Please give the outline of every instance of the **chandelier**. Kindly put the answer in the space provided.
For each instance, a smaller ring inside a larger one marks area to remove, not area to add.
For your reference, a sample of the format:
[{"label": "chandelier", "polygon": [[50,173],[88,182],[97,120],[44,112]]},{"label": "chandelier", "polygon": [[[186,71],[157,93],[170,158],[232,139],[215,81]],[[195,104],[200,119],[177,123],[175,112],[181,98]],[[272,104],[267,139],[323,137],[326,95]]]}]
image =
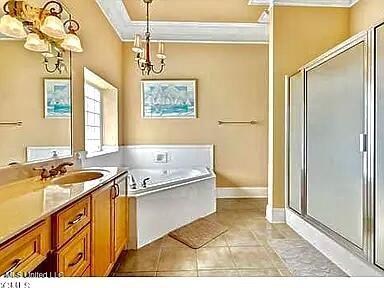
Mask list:
[{"label": "chandelier", "polygon": [[165,66],[165,62],[166,56],[164,52],[164,43],[160,42],[159,41],[158,52],[156,56],[160,61],[160,66],[157,70],[151,60],[151,39],[149,13],[150,5],[154,0],[142,0],[146,5],[146,30],[144,40],[145,44],[143,49],[142,44],[142,37],[140,34],[136,34],[134,40],[134,45],[132,49],[135,54],[136,54],[135,59],[139,68],[142,72],[142,75],[150,75],[151,72],[155,74],[161,74],[164,70]]},{"label": "chandelier", "polygon": [[[24,46],[28,50],[41,53],[44,59],[44,65],[47,72],[52,73],[56,71],[60,73],[66,70],[63,55],[65,51],[76,52],[82,52],[83,50],[80,39],[76,34],[80,27],[77,21],[70,19],[63,22],[61,19],[63,11],[63,5],[56,1],[49,1],[41,8],[34,7],[28,4],[24,1],[20,1],[10,0],[5,3],[3,7],[5,14],[0,20],[0,32],[9,37],[19,39],[26,39]],[[56,61],[52,67],[50,59],[55,59]]]}]

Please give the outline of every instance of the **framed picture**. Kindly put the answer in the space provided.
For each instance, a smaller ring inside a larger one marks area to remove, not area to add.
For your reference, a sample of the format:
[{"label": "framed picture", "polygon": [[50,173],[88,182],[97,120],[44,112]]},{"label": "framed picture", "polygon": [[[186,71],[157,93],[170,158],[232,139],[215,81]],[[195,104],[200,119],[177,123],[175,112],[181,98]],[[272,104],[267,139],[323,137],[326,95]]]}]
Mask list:
[{"label": "framed picture", "polygon": [[185,119],[197,117],[196,98],[197,80],[143,80],[141,82],[142,118],[159,119],[169,119],[180,118]]},{"label": "framed picture", "polygon": [[44,118],[71,118],[71,94],[70,79],[44,79],[44,114]]}]

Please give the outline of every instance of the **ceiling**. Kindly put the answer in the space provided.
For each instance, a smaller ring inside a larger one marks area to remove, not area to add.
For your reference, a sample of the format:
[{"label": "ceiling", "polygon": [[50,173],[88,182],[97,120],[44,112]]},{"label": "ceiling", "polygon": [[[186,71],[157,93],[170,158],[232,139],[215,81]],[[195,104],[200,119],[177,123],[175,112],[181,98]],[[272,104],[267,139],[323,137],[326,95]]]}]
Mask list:
[{"label": "ceiling", "polygon": [[[151,30],[153,40],[172,42],[195,42],[204,43],[208,42],[253,43],[268,43],[268,26],[257,22],[260,15],[267,6],[248,6],[248,0],[154,0],[151,6]],[[123,41],[132,41],[134,34],[138,33],[142,34],[145,30],[145,7],[141,0],[96,0],[105,15],[117,33]]]},{"label": "ceiling", "polygon": [[[157,21],[174,21],[207,22],[257,22],[258,18],[262,12],[268,6],[252,6],[248,5],[249,0],[195,0],[191,1],[183,0],[154,0],[151,6],[151,19]],[[142,0],[124,0],[124,4],[131,19],[135,21],[145,20],[145,16],[146,12],[145,5]]]}]

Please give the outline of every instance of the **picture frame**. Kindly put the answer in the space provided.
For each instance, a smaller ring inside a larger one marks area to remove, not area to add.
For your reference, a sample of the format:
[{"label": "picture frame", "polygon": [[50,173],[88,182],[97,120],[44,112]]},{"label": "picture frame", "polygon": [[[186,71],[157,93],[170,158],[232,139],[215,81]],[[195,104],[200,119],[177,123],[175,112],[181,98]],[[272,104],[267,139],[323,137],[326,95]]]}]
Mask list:
[{"label": "picture frame", "polygon": [[45,78],[44,81],[44,118],[49,119],[66,119],[71,118],[72,111],[71,96],[71,84],[70,79],[62,78],[53,79],[51,78]]},{"label": "picture frame", "polygon": [[197,119],[197,79],[167,79],[165,80],[141,80],[141,110],[142,118],[147,119]]}]

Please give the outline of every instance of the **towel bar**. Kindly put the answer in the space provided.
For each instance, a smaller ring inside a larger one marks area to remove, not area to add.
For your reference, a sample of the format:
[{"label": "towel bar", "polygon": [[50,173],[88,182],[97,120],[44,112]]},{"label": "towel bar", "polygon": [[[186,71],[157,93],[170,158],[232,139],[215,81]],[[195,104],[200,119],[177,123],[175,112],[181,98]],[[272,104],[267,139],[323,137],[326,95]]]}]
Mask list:
[{"label": "towel bar", "polygon": [[258,122],[254,120],[250,121],[218,121],[218,125],[233,124],[241,124],[239,125],[243,124],[256,125]]},{"label": "towel bar", "polygon": [[22,121],[18,121],[16,122],[0,122],[0,126],[16,126],[21,127],[23,123]]}]

